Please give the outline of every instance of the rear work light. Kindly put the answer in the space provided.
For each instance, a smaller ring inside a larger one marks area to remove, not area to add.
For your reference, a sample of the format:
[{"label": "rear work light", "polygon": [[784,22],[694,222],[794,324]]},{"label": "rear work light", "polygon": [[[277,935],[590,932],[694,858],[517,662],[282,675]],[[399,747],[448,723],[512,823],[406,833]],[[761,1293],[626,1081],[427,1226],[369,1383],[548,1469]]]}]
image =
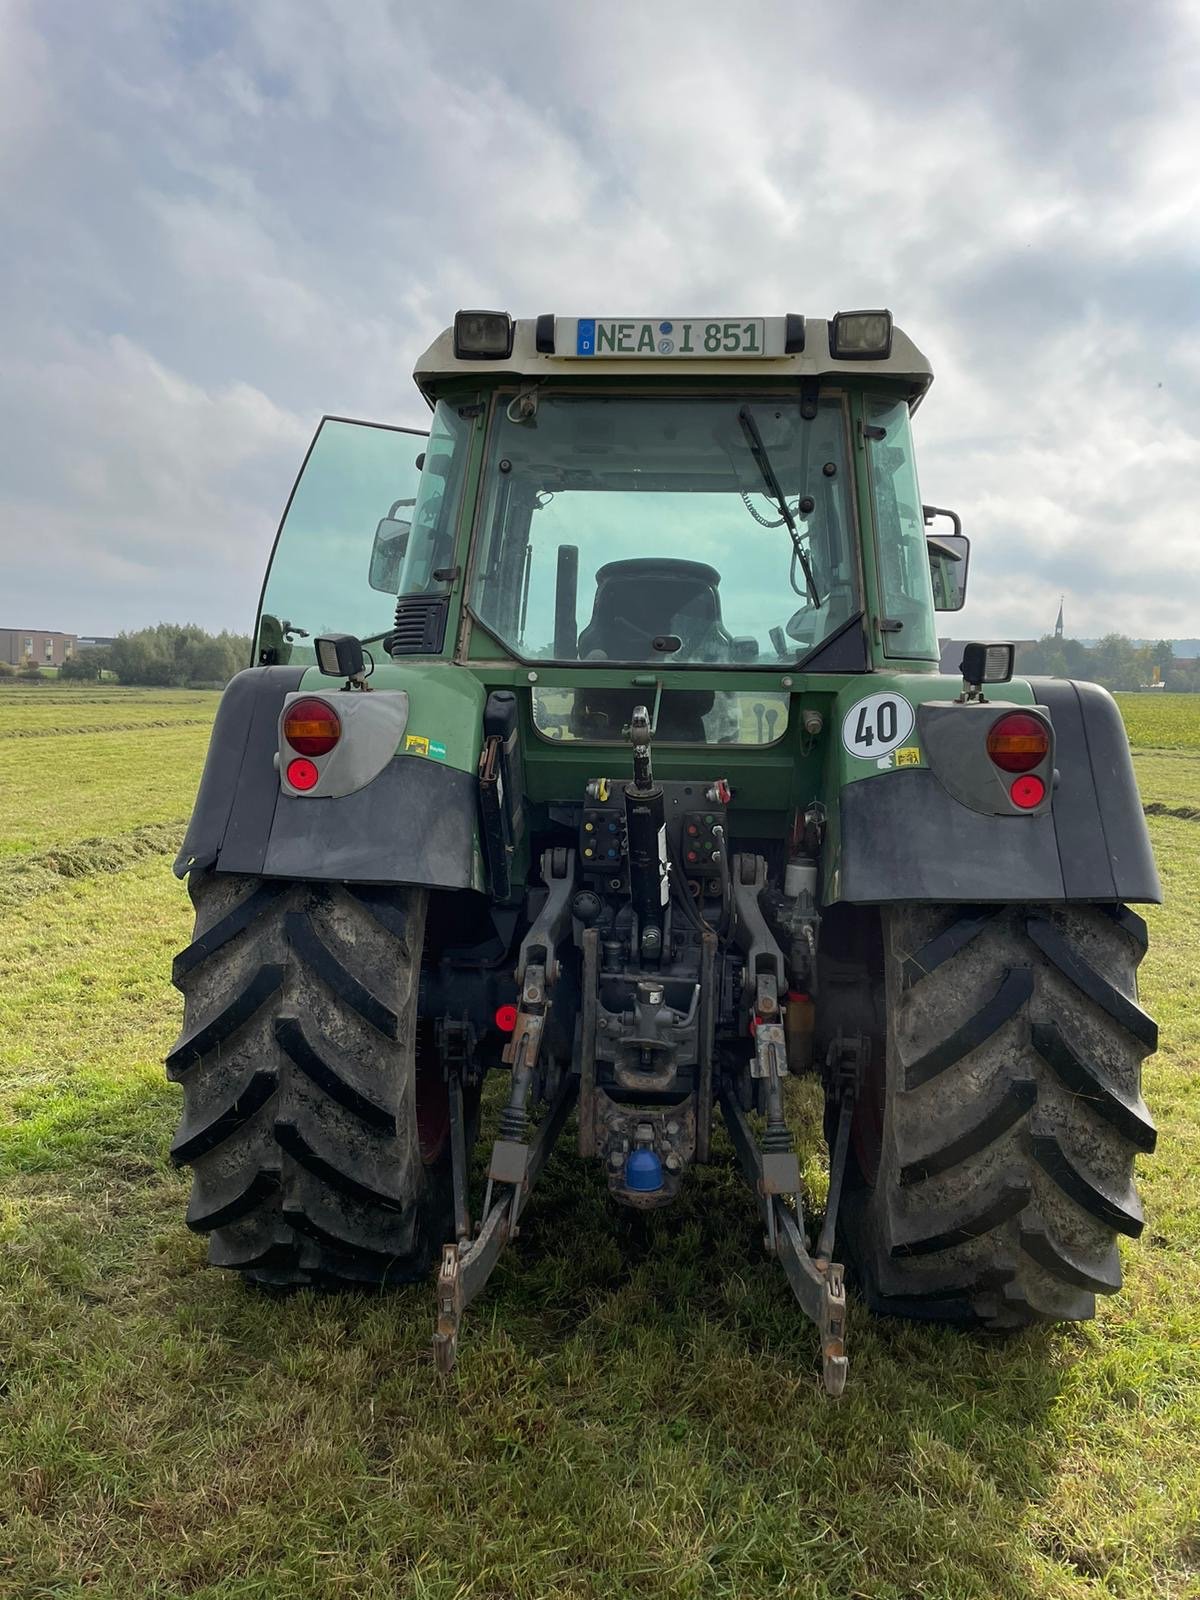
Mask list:
[{"label": "rear work light", "polygon": [[334,709],[323,701],[313,698],[305,698],[293,702],[286,711],[283,724],[283,735],[289,745],[302,756],[324,756],[335,746],[341,735],[341,723]]},{"label": "rear work light", "polygon": [[1027,773],[1044,761],[1049,749],[1049,731],[1039,718],[1020,712],[1003,715],[993,724],[987,735],[986,745],[989,757],[995,765],[1005,772],[1016,773]]},{"label": "rear work light", "polygon": [[893,328],[890,310],[879,310],[838,312],[829,325],[830,354],[835,360],[882,360],[890,356]]},{"label": "rear work light", "polygon": [[455,316],[453,330],[454,355],[456,359],[496,360],[509,358],[512,354],[514,326],[511,316],[507,312],[459,310]]}]

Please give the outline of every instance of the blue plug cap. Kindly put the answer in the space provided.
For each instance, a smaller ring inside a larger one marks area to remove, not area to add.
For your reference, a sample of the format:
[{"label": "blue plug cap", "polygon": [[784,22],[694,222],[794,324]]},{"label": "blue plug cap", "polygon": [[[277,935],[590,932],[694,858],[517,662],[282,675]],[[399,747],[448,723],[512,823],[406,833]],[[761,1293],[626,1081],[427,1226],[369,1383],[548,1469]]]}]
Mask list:
[{"label": "blue plug cap", "polygon": [[625,1169],[625,1184],[628,1189],[640,1192],[655,1192],[663,1187],[663,1169],[657,1153],[650,1149],[639,1148],[632,1151],[627,1158]]}]

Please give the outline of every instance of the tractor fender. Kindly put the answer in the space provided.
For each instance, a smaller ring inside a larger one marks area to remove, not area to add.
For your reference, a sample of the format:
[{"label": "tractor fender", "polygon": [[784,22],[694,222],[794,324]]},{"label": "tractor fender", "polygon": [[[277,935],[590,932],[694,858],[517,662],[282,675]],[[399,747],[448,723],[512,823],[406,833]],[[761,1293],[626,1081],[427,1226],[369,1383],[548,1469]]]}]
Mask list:
[{"label": "tractor fender", "polygon": [[[292,795],[283,791],[277,766],[280,715],[287,695],[300,689],[308,668],[299,665],[252,667],[232,678],[220,702],[194,810],[173,870],[180,878],[195,869],[280,878],[418,885],[450,889],[479,887],[481,872],[477,830],[478,788],[476,773],[415,753],[393,755],[374,779],[347,795]],[[480,735],[463,743],[479,748]]]},{"label": "tractor fender", "polygon": [[1016,902],[1161,902],[1162,895],[1120,711],[1106,689],[1091,683],[1037,677],[1026,681],[1031,701],[1048,713],[1053,726],[1056,779],[1049,808],[1029,816],[988,815],[957,800],[929,765],[904,767],[841,786],[826,901],[870,904],[909,902],[1011,903]]}]

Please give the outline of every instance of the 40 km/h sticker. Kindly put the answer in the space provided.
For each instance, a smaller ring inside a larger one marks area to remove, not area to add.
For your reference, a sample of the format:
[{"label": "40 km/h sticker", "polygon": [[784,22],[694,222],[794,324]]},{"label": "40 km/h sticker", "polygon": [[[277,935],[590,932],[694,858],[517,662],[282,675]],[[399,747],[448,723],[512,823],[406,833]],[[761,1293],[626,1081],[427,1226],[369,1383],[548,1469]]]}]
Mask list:
[{"label": "40 km/h sticker", "polygon": [[842,743],[851,755],[863,760],[874,760],[891,752],[908,738],[914,726],[915,714],[913,707],[903,696],[893,692],[883,692],[870,695],[854,704],[846,713],[842,725]]}]

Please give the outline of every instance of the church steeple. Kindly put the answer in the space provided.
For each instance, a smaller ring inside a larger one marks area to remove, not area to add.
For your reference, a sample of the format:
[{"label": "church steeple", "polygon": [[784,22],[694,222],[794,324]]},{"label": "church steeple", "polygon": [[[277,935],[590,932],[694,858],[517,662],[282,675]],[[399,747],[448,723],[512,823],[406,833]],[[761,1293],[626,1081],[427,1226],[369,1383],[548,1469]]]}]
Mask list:
[{"label": "church steeple", "polygon": [[1054,633],[1056,639],[1061,640],[1063,636],[1064,625],[1063,606],[1063,601],[1064,597],[1060,595],[1060,604],[1056,621]]}]

